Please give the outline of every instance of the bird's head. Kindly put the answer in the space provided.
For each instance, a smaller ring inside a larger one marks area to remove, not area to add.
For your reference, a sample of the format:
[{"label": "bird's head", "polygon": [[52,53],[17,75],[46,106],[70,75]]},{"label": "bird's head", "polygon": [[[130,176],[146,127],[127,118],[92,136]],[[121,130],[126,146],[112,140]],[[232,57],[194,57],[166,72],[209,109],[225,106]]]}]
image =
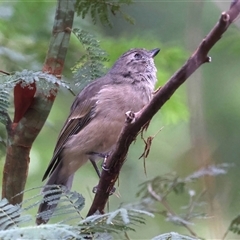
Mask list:
[{"label": "bird's head", "polygon": [[155,85],[156,79],[157,81],[156,74],[157,70],[154,63],[154,57],[159,53],[160,49],[156,48],[157,49],[149,50],[151,51],[144,49],[132,49],[123,54],[115,63],[109,73],[113,75],[119,76],[119,75],[126,79],[127,80],[144,81],[150,82]]}]

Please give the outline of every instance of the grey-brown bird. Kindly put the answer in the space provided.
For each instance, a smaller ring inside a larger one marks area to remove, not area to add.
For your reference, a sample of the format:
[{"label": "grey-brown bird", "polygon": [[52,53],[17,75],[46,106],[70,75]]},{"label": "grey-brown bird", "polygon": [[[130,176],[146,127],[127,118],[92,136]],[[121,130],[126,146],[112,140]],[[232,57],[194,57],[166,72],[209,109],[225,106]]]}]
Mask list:
[{"label": "grey-brown bird", "polygon": [[[79,168],[89,160],[95,165],[95,160],[101,156],[105,156],[110,154],[116,143],[125,121],[125,113],[128,111],[138,112],[151,100],[155,84],[157,80],[156,74],[157,70],[153,59],[157,54],[161,50],[157,48],[149,51],[144,49],[132,49],[123,54],[115,63],[108,73],[104,76],[92,82],[81,91],[73,102],[69,115],[59,135],[52,159],[43,177],[44,181],[49,175],[49,178],[43,190],[43,195],[46,190],[49,190],[48,185],[62,185],[69,189],[71,188],[74,174]],[[49,210],[53,211],[57,204],[49,205],[45,195],[46,201],[39,206],[38,213]],[[37,224],[46,223],[48,220],[37,215]]]}]

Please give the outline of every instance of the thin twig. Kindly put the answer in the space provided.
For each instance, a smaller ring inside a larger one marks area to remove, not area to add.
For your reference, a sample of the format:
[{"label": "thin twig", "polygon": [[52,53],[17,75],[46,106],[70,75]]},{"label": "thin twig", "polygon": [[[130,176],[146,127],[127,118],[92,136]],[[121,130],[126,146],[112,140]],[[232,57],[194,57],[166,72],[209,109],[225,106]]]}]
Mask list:
[{"label": "thin twig", "polygon": [[1,70],[0,69],[0,73],[2,73],[6,75],[11,75],[11,74],[5,71]]}]

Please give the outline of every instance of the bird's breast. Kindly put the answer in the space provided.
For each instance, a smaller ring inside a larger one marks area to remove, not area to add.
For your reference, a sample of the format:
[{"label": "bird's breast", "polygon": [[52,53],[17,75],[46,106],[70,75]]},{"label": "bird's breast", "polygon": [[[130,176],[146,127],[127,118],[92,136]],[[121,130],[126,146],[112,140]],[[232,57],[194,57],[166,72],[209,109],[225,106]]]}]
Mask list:
[{"label": "bird's breast", "polygon": [[138,112],[140,110],[151,100],[152,92],[149,88],[148,91],[142,87],[137,88],[130,84],[128,85],[116,85],[118,86],[111,85],[101,89],[96,97],[96,109],[95,107],[96,115],[96,120],[99,119],[100,121],[98,130],[102,135],[104,140],[98,143],[102,151],[109,151],[116,142],[125,122],[125,113],[128,111]]},{"label": "bird's breast", "polygon": [[143,86],[145,85],[136,86],[133,84],[126,84],[124,85],[108,85],[100,90],[96,97],[96,113],[114,118],[117,117],[118,119],[121,114],[123,119],[126,111],[131,111],[136,112],[142,109],[150,100],[152,96],[152,90]]}]

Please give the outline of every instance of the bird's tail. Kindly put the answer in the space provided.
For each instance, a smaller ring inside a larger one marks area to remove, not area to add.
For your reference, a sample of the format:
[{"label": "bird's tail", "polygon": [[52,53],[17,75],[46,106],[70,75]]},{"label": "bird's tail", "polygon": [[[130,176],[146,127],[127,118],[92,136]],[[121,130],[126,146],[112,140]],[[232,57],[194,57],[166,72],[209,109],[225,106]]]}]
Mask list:
[{"label": "bird's tail", "polygon": [[49,219],[53,213],[57,205],[63,191],[70,190],[72,185],[73,179],[73,174],[69,177],[65,178],[61,178],[59,173],[61,168],[60,163],[50,176],[42,191],[43,196],[43,200],[39,207],[36,219],[36,224],[39,225],[45,223],[47,223]]}]

